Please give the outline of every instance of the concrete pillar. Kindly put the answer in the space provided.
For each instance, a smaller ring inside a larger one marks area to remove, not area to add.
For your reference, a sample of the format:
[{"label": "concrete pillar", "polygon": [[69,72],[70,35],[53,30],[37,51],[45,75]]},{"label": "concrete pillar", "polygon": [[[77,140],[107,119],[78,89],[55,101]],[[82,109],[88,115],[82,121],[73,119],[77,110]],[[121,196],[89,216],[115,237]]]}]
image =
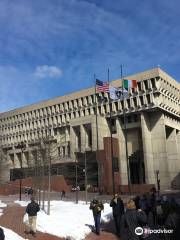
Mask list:
[{"label": "concrete pillar", "polygon": [[96,118],[94,115],[92,118],[92,150],[95,151],[97,150],[97,133],[96,122]]},{"label": "concrete pillar", "polygon": [[151,128],[152,146],[154,162],[154,170],[159,170],[160,185],[162,190],[164,189],[168,189],[170,186],[168,168],[167,158],[166,139],[166,135],[165,128],[164,117],[163,113],[160,112],[150,113],[151,123]]},{"label": "concrete pillar", "polygon": [[14,155],[14,168],[20,168],[20,159],[17,154],[16,152]]},{"label": "concrete pillar", "polygon": [[29,150],[29,161],[28,165],[29,167],[33,167],[35,162],[34,161],[34,157],[31,150]]},{"label": "concrete pillar", "polygon": [[168,127],[169,131],[167,135],[166,133],[167,137],[166,141],[167,153],[168,163],[169,179],[170,184],[178,174],[180,170],[180,161],[178,149],[178,136],[176,130],[177,129],[169,128]]},{"label": "concrete pillar", "polygon": [[[177,152],[178,152],[178,161],[179,161],[179,165],[178,166],[179,166],[179,168],[180,168],[180,130],[178,130],[176,131],[176,136],[177,136]],[[179,169],[180,170],[180,169]]]},{"label": "concrete pillar", "polygon": [[[103,139],[104,137],[108,137],[110,136],[110,132],[108,124],[105,118],[98,116],[97,120],[98,134],[98,140],[99,150],[105,149],[104,148],[104,144]],[[94,116],[92,123],[92,147],[93,151],[96,151],[97,147],[97,134],[96,121],[96,117]]]},{"label": "concrete pillar", "polygon": [[77,147],[76,144],[76,138],[74,130],[72,126],[70,126],[70,154],[72,159],[75,160],[75,153],[73,152],[75,152]]},{"label": "concrete pillar", "polygon": [[21,154],[22,164],[23,169],[24,168],[28,167],[28,161],[27,163],[28,158],[27,160],[27,154],[26,156],[24,152],[22,152]]},{"label": "concrete pillar", "polygon": [[7,153],[3,154],[0,153],[1,154],[0,159],[0,183],[2,183],[6,182],[10,180],[10,168],[12,168],[12,163],[8,154]]},{"label": "concrete pillar", "polygon": [[85,152],[86,144],[86,133],[83,125],[80,125],[80,129],[81,143],[81,152]]},{"label": "concrete pillar", "polygon": [[141,123],[142,135],[143,151],[144,157],[145,175],[145,183],[148,184],[154,184],[156,183],[155,174],[154,164],[153,155],[152,141],[151,132],[150,116],[146,113],[141,113]]},{"label": "concrete pillar", "polygon": [[125,139],[124,134],[122,128],[122,127],[119,120],[118,119],[116,123],[117,131],[117,137],[119,140],[119,157],[120,161],[119,165],[120,177],[121,185],[127,185],[128,183],[127,166],[126,153],[125,148],[126,150],[125,145]]}]

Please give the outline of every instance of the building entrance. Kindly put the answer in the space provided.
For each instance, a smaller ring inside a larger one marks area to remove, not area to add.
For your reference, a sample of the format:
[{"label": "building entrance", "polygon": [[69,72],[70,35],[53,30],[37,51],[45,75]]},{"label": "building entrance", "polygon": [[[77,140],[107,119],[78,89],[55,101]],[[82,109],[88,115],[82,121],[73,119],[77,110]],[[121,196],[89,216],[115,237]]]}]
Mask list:
[{"label": "building entrance", "polygon": [[129,158],[130,175],[131,180],[131,184],[140,184],[145,183],[145,176],[144,163],[142,151],[138,150],[132,154]]}]

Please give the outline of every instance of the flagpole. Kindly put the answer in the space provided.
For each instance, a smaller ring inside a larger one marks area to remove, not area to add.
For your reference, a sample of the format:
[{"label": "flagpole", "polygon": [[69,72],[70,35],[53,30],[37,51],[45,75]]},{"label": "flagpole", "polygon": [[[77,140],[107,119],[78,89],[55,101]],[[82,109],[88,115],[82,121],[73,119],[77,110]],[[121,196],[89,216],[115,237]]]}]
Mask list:
[{"label": "flagpole", "polygon": [[[114,173],[114,166],[113,151],[113,145],[112,130],[112,102],[110,98],[109,97],[110,111],[110,131],[111,147],[111,155],[112,171],[112,184],[113,196],[115,193],[115,188]],[[110,79],[109,76],[109,67],[108,69],[108,84],[110,80],[109,79]]]},{"label": "flagpole", "polygon": [[98,126],[98,122],[97,111],[98,105],[97,98],[96,94],[97,96],[96,85],[96,75],[94,74],[95,90],[95,107],[96,123],[96,145],[97,143],[96,148],[96,161],[98,165],[98,188],[100,193],[100,187],[101,175],[100,177],[101,173],[100,160],[98,158],[99,147],[99,143],[98,138],[99,140]]},{"label": "flagpole", "polygon": [[128,188],[130,195],[131,193],[131,183],[130,176],[129,161],[128,153],[127,138],[127,125],[126,118],[125,103],[124,92],[123,77],[122,68],[122,64],[121,67],[121,79],[122,83],[123,99],[123,110],[124,126],[125,141],[126,157],[127,168],[128,182]]}]

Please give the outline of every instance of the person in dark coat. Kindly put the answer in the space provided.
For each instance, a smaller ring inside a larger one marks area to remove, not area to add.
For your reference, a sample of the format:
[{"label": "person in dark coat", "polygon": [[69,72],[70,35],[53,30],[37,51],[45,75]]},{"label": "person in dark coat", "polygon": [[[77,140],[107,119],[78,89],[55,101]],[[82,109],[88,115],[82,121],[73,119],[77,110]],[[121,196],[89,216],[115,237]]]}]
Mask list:
[{"label": "person in dark coat", "polygon": [[65,194],[66,194],[65,190],[62,190],[61,195],[61,201],[64,197],[65,199]]},{"label": "person in dark coat", "polygon": [[0,240],[5,240],[4,230],[0,227]]},{"label": "person in dark coat", "polygon": [[40,208],[38,204],[38,203],[35,202],[34,197],[31,197],[31,203],[28,204],[26,208],[26,213],[28,214],[28,218],[29,222],[28,229],[30,231],[26,231],[26,233],[33,233],[31,234],[35,236],[36,232],[36,226],[37,212],[39,212]]},{"label": "person in dark coat", "polygon": [[113,216],[115,224],[116,229],[116,233],[119,237],[120,235],[120,226],[121,216],[123,215],[124,211],[124,206],[123,202],[119,196],[117,195],[119,194],[115,194],[113,198],[110,203],[110,205],[112,208]]},{"label": "person in dark coat", "polygon": [[100,227],[101,215],[101,211],[104,210],[104,206],[103,206],[102,202],[98,201],[97,199],[93,199],[93,200],[90,204],[90,209],[92,210],[94,219],[96,234],[99,235],[100,233]]},{"label": "person in dark coat", "polygon": [[169,214],[165,222],[165,228],[172,230],[173,230],[173,233],[171,234],[166,234],[166,239],[171,240],[179,240],[180,234],[180,205],[179,207],[177,203],[176,203],[174,199],[172,199],[170,205],[170,209]]},{"label": "person in dark coat", "polygon": [[136,210],[140,209],[140,204],[139,206],[140,200],[140,196],[137,195],[133,200],[134,201],[136,206]]},{"label": "person in dark coat", "polygon": [[165,194],[162,198],[161,207],[162,205],[163,219],[162,218],[163,222],[162,221],[163,225],[164,225],[167,218],[170,212],[170,204],[168,200],[166,195]]},{"label": "person in dark coat", "polygon": [[163,211],[162,207],[161,198],[159,197],[157,197],[156,202],[156,223],[158,226],[162,226],[163,224]]},{"label": "person in dark coat", "polygon": [[33,189],[31,187],[28,191],[28,195],[33,195]]},{"label": "person in dark coat", "polygon": [[120,236],[122,240],[139,240],[140,238],[137,234],[136,236],[135,230],[137,227],[141,227],[146,224],[147,220],[147,217],[143,210],[136,210],[136,208],[135,204],[133,200],[130,200],[127,204],[127,209],[124,215],[122,216],[121,221],[121,231]]},{"label": "person in dark coat", "polygon": [[150,212],[152,213],[153,219],[152,225],[155,225],[157,221],[156,208],[156,189],[154,188],[152,188],[150,194]]},{"label": "person in dark coat", "polygon": [[140,209],[144,211],[148,217],[149,211],[149,206],[147,197],[144,193],[143,195],[140,199],[139,205]]}]

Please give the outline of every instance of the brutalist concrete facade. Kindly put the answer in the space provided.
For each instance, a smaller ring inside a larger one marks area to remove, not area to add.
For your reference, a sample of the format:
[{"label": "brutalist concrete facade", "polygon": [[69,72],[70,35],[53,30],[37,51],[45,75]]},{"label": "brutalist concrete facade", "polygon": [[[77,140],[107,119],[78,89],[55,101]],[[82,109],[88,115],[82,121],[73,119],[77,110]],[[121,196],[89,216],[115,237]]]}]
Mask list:
[{"label": "brutalist concrete facade", "polygon": [[[53,164],[74,163],[78,162],[77,153],[94,152],[104,150],[104,138],[110,137],[110,108],[113,120],[112,133],[113,138],[118,139],[118,164],[116,161],[116,174],[118,170],[119,185],[127,185],[127,165],[125,149],[125,143],[123,109],[123,99],[110,102],[107,92],[102,94],[106,101],[100,102],[96,99],[94,87],[84,90],[10,111],[8,112],[0,113],[0,142],[1,154],[0,175],[1,181],[6,181],[10,179],[10,170],[15,169],[32,167],[38,159],[34,153],[37,152],[37,146],[42,139],[51,138],[51,142],[50,147],[52,151],[51,159]],[[135,79],[139,82],[136,91],[130,91],[130,95],[125,101],[124,107],[125,107],[127,123],[127,140],[131,182],[135,184],[141,183],[152,184],[156,184],[156,171],[159,170],[161,189],[167,189],[178,185],[180,168],[180,83],[167,74],[159,68],[155,68],[147,71],[130,76],[124,77],[127,79]],[[100,185],[102,176],[107,173],[101,171],[100,160],[99,165],[98,175]],[[117,87],[121,86],[121,80],[119,79],[112,82],[112,85]],[[96,110],[98,115],[96,120]]]}]

